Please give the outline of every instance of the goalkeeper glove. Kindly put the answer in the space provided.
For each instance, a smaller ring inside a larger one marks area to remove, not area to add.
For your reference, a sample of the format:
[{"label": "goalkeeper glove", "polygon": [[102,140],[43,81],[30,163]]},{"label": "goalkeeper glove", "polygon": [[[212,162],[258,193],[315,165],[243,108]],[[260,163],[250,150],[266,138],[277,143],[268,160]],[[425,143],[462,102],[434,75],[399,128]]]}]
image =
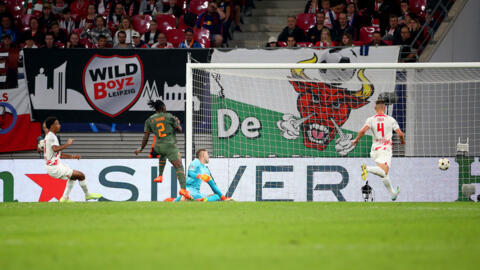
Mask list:
[{"label": "goalkeeper glove", "polygon": [[197,177],[197,179],[200,179],[205,182],[207,182],[212,178],[207,174],[198,174]]}]

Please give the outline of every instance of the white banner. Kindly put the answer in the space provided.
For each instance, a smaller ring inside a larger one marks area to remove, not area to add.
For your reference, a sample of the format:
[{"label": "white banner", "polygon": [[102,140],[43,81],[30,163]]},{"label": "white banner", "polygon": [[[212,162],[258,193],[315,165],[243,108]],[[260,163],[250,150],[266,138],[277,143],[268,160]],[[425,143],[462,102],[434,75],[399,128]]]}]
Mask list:
[{"label": "white banner", "polygon": [[[360,163],[373,165],[371,159],[361,158],[279,158],[268,159],[241,158],[237,159],[211,159],[209,167],[217,184],[222,192],[238,201],[288,200],[293,201],[362,201],[361,187],[366,183],[361,180]],[[72,168],[84,172],[90,191],[101,193],[106,200],[121,201],[129,200],[138,201],[159,201],[176,196],[179,186],[171,186],[171,179],[176,176],[169,163],[164,170],[164,183],[158,184],[151,180],[157,176],[158,161],[154,159],[142,160],[136,159],[132,160],[120,159],[118,160],[64,160]],[[398,201],[454,201],[458,198],[459,182],[459,165],[452,160],[450,168],[446,171],[439,170],[437,166],[438,158],[393,158],[390,176],[393,185],[402,187]],[[49,201],[57,201],[63,193],[66,181],[50,178],[46,173],[43,160],[8,160],[0,162],[0,177],[3,181],[3,186],[0,186],[0,198],[7,202],[7,197],[22,202]],[[373,188],[375,201],[390,201],[390,196],[378,176],[368,175],[369,185]],[[80,187],[76,184],[71,195],[73,200],[83,201],[83,194]],[[476,158],[471,167],[473,176],[480,174],[480,164]],[[201,191],[206,194],[212,193],[208,185],[203,183]]]}]

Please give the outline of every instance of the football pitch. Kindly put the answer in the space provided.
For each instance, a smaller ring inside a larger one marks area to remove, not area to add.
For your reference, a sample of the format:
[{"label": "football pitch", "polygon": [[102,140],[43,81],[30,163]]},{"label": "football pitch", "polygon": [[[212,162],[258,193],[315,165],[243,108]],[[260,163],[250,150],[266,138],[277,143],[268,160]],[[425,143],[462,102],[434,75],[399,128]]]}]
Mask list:
[{"label": "football pitch", "polygon": [[64,204],[54,203],[0,203],[0,269],[205,269],[436,269],[466,269],[477,266],[480,253],[480,204],[472,203],[294,203],[290,202],[216,203],[105,202]]}]

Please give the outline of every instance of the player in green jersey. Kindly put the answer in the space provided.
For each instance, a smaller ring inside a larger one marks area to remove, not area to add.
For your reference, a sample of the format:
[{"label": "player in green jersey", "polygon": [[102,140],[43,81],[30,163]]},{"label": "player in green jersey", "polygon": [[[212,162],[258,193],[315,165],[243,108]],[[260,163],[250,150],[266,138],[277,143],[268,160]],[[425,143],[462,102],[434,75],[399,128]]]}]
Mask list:
[{"label": "player in green jersey", "polygon": [[181,187],[179,194],[189,199],[193,199],[186,189],[186,178],[184,168],[182,162],[180,153],[176,145],[177,141],[175,131],[182,132],[179,119],[171,114],[166,112],[166,105],[160,100],[149,100],[148,105],[154,109],[156,112],[145,121],[144,134],[141,147],[134,152],[137,156],[145,147],[149,139],[150,133],[154,134],[153,148],[152,152],[154,156],[159,158],[159,176],[153,180],[156,182],[163,182],[163,173],[166,163],[166,158],[170,161],[174,167]]}]

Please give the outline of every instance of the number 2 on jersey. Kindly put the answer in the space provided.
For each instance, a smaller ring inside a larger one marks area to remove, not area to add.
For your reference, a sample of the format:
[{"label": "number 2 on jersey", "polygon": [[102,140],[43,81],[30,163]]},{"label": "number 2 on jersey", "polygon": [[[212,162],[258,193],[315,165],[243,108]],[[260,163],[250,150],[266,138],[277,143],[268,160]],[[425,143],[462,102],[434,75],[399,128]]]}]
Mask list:
[{"label": "number 2 on jersey", "polygon": [[165,130],[165,128],[164,123],[162,122],[160,122],[156,124],[156,126],[158,129],[157,128],[158,133],[158,137],[164,137],[168,135],[166,134],[161,133]]},{"label": "number 2 on jersey", "polygon": [[385,138],[384,131],[384,123],[377,123],[377,131],[380,132],[381,132],[383,138],[384,136]]}]

